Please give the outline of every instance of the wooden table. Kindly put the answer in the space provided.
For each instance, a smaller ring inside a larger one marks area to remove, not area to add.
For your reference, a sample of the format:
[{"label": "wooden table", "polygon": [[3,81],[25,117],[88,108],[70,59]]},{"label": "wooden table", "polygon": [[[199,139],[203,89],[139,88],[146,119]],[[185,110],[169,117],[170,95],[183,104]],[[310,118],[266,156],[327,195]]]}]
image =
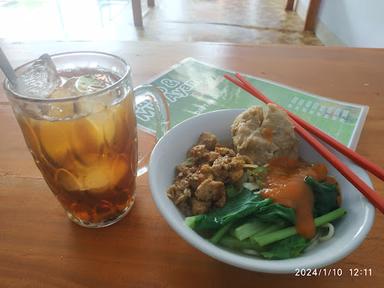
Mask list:
[{"label": "wooden table", "polygon": [[[384,283],[383,252],[382,246],[384,225],[383,216],[378,213],[374,226],[363,244],[354,253],[328,268],[343,268],[343,277],[296,277],[292,275],[272,275],[245,271],[219,262],[194,249],[173,232],[159,214],[151,197],[146,176],[138,180],[136,204],[128,216],[119,223],[104,229],[85,229],[70,222],[48,188],[34,164],[3,92],[0,91],[0,287],[231,287],[267,287],[308,287],[380,287]],[[315,47],[261,46],[199,43],[199,44],[111,42],[107,43],[56,43],[4,44],[3,48],[15,66],[46,52],[50,53],[71,50],[101,50],[122,56],[133,65],[135,85],[141,83],[182,59],[189,56],[227,68],[263,77],[328,97],[369,105],[370,109],[357,151],[384,167],[384,76],[384,50]],[[373,276],[352,277],[348,275],[348,268],[372,268]],[[379,193],[383,194],[384,184],[373,178],[374,184]]]}]

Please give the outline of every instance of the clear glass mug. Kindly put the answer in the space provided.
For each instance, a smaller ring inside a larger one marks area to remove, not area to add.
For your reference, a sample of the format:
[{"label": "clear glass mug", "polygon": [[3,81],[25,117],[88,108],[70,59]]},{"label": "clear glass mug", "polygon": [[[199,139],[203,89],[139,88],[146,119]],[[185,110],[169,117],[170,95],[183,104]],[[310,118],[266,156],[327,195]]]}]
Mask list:
[{"label": "clear glass mug", "polygon": [[[6,79],[4,86],[27,145],[46,182],[67,213],[70,219],[81,226],[90,227],[102,227],[110,225],[120,220],[128,213],[134,202],[136,176],[145,173],[149,151],[139,151],[135,110],[135,103],[149,98],[154,104],[156,119],[156,138],[160,138],[167,130],[169,123],[168,107],[160,90],[150,85],[139,86],[133,90],[131,78],[131,68],[123,59],[110,54],[95,52],[74,52],[50,55],[60,79],[66,79],[66,84],[45,97],[30,97],[17,90]],[[33,61],[16,68],[16,75],[22,75],[37,62]]]}]

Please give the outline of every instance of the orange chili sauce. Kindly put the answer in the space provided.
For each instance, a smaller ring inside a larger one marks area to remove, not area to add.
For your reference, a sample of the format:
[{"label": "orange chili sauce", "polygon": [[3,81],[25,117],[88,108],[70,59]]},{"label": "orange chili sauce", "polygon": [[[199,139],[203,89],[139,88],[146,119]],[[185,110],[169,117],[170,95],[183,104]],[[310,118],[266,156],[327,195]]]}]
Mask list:
[{"label": "orange chili sauce", "polygon": [[305,176],[310,176],[319,181],[326,180],[328,171],[324,164],[317,164],[311,165],[305,162],[297,160],[285,158],[271,160],[268,167],[268,173],[266,177],[266,188],[261,192],[263,197],[270,198],[275,202],[288,207],[295,209],[296,215],[296,231],[302,236],[309,239],[314,237],[316,232],[313,216],[314,197],[313,193],[309,187],[304,181]]}]

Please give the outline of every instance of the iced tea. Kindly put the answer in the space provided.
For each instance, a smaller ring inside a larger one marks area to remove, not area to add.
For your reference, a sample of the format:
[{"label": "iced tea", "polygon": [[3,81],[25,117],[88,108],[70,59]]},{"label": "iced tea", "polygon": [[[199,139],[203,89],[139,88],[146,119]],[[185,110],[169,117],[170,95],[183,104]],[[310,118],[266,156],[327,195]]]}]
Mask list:
[{"label": "iced tea", "polygon": [[[132,91],[128,89],[120,89],[107,92],[105,96],[86,96],[76,101],[63,101],[43,106],[40,117],[15,109],[15,113],[27,144],[34,158],[46,181],[57,198],[63,206],[71,219],[82,225],[90,227],[106,226],[113,223],[126,214],[134,201],[135,182],[137,163],[137,143],[136,120],[134,112]],[[67,97],[74,97],[102,90],[115,82],[119,77],[105,71],[77,71],[76,76],[59,72],[61,84],[45,98],[50,99],[59,99]],[[108,95],[108,93],[118,93],[115,95]]]}]

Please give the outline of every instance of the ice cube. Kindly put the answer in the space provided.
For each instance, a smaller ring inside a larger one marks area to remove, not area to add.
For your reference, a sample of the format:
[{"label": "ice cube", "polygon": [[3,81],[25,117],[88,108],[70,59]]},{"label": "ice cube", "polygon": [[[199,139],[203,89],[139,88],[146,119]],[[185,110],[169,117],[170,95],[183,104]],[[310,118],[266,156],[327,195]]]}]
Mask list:
[{"label": "ice cube", "polygon": [[56,88],[60,86],[61,79],[57,72],[55,65],[52,60],[48,54],[43,54],[28,69],[17,78],[16,85],[16,91],[21,94],[25,95],[29,97],[38,98],[44,98],[53,92]]},{"label": "ice cube", "polygon": [[62,85],[53,91],[52,92],[48,97],[57,99],[64,98],[68,98],[73,97],[80,96],[79,92],[76,90],[75,85],[77,78],[71,78],[67,79],[63,77],[62,76],[60,81]]},{"label": "ice cube", "polygon": [[[47,114],[47,118],[51,120],[56,120],[69,119],[73,117],[76,113],[76,102],[66,101],[60,102],[51,102],[48,108]],[[60,99],[74,97],[78,96],[74,88],[74,83],[76,82],[76,78],[72,78],[68,79],[62,78],[61,82],[64,83],[62,86],[58,87],[51,93],[46,97],[49,99]]]},{"label": "ice cube", "polygon": [[[71,118],[76,114],[84,113],[88,112],[87,105],[79,101],[81,100],[77,100],[73,102],[69,101],[57,102],[52,102],[49,106],[48,110],[47,115],[50,119],[62,119],[67,118],[67,119]],[[49,99],[55,99],[72,98],[82,95],[76,90],[75,85],[77,78],[71,78],[67,79],[63,77],[61,79],[61,86],[56,88],[56,89],[46,97]]]}]

